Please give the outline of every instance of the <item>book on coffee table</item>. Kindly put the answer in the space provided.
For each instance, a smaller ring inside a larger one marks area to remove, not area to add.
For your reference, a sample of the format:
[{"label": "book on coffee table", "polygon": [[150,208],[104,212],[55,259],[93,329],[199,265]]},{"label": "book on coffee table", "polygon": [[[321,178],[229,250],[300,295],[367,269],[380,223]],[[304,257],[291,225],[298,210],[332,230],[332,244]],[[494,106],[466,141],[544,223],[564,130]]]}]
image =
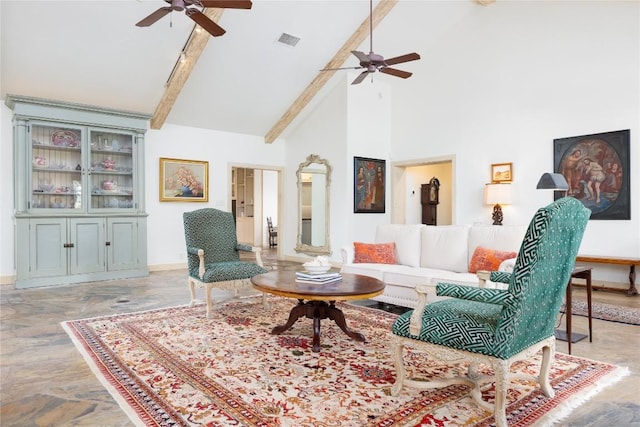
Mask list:
[{"label": "book on coffee table", "polygon": [[342,278],[341,274],[337,272],[329,273],[313,274],[300,272],[296,272],[296,282],[301,283],[309,283],[322,284],[340,281]]}]

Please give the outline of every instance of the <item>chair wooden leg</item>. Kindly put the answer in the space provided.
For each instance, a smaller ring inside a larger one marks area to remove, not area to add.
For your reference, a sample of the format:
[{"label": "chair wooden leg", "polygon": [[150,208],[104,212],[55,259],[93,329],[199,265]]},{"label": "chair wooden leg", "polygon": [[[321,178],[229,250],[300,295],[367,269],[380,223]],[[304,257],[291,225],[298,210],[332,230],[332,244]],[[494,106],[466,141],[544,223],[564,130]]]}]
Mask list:
[{"label": "chair wooden leg", "polygon": [[193,306],[195,303],[195,284],[192,278],[190,276],[188,279],[188,284],[190,292],[191,299],[190,304],[190,306]]},{"label": "chair wooden leg", "polygon": [[495,396],[494,418],[497,427],[508,427],[506,416],[506,397],[509,385],[510,366],[510,362],[503,360],[500,360],[493,362],[493,366],[495,374],[495,381],[496,385]]},{"label": "chair wooden leg", "polygon": [[212,316],[213,308],[213,304],[211,298],[211,292],[213,288],[213,285],[209,283],[208,282],[205,286],[206,309],[206,315],[209,320]]},{"label": "chair wooden leg", "polygon": [[406,372],[403,359],[403,345],[401,340],[398,336],[394,335],[393,340],[392,355],[394,360],[396,375],[396,379],[391,389],[391,395],[396,396],[400,394],[404,385],[404,381],[406,377]]},{"label": "chair wooden leg", "polygon": [[555,392],[552,387],[549,380],[549,373],[552,361],[554,360],[555,354],[555,346],[545,346],[542,350],[543,355],[538,381],[540,385],[541,389],[546,396],[552,398],[555,396]]}]

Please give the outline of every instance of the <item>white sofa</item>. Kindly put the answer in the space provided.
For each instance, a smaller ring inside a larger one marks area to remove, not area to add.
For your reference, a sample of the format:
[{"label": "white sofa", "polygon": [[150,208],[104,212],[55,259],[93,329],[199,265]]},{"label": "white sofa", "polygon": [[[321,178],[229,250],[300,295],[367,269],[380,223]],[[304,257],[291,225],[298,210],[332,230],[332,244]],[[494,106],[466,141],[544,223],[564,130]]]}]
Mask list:
[{"label": "white sofa", "polygon": [[[430,226],[419,224],[391,224],[377,226],[374,243],[395,243],[396,264],[354,263],[354,248],[353,243],[341,249],[342,264],[341,272],[363,275],[378,278],[386,284],[384,293],[374,299],[378,301],[413,308],[417,302],[416,285],[433,286],[433,292],[428,292],[427,301],[432,302],[442,298],[435,296],[435,287],[438,282],[444,282],[478,286],[479,281],[477,275],[468,271],[469,265],[473,254],[477,246],[502,251],[518,252],[526,231],[526,226],[494,226],[490,225]],[[500,265],[500,270],[507,271],[513,266],[515,259],[509,259]],[[486,287],[497,286],[489,282]]]}]

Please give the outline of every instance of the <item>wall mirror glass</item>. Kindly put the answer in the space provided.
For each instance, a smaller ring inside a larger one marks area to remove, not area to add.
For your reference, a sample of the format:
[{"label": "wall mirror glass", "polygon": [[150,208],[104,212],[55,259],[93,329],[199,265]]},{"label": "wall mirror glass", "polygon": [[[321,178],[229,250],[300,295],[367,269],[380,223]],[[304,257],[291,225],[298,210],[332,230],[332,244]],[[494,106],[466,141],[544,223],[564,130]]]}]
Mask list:
[{"label": "wall mirror glass", "polygon": [[308,156],[304,162],[300,164],[296,173],[298,190],[298,225],[297,244],[294,251],[313,255],[327,255],[331,253],[329,227],[329,203],[331,172],[332,168],[327,160],[313,154]]}]

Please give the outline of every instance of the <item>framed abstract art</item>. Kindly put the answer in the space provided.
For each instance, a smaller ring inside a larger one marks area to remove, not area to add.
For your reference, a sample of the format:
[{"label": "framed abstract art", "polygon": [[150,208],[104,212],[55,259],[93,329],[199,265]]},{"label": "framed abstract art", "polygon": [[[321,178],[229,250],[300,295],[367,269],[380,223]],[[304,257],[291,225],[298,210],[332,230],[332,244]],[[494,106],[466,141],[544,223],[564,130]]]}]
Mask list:
[{"label": "framed abstract art", "polygon": [[[598,220],[630,220],[630,130],[619,130],[610,132],[554,139],[554,171],[563,175],[569,185],[567,196],[575,197],[591,210],[591,219]],[[557,199],[563,194],[556,194]]]}]

